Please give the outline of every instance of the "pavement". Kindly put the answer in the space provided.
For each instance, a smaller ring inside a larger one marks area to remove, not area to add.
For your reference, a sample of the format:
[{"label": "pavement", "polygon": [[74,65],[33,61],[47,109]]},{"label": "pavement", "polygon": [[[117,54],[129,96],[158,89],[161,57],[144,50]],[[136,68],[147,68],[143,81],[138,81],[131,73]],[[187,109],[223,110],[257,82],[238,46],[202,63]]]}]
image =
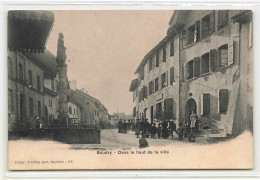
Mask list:
[{"label": "pavement", "polygon": [[[74,144],[70,145],[70,148],[75,150],[92,149],[128,149],[135,148],[139,147],[139,138],[137,138],[134,132],[130,131],[127,132],[127,134],[122,133],[118,133],[118,129],[105,129],[101,131],[101,144]],[[178,136],[175,132],[173,140],[171,139],[172,137],[167,138],[169,139],[157,139],[147,138],[147,139],[149,146],[163,146],[167,145],[176,144],[180,145],[181,144],[188,144],[186,143],[192,144],[196,143],[197,144],[208,144],[207,139],[206,137],[202,136],[196,138],[196,142],[190,142],[189,143],[188,138],[183,138],[183,142],[178,140]]]}]

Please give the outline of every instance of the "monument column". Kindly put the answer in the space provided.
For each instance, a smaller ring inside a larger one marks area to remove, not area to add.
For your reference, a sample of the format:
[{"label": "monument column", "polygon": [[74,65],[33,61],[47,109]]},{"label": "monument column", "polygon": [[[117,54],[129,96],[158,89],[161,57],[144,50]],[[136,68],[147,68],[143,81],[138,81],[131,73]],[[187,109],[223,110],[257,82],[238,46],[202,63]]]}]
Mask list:
[{"label": "monument column", "polygon": [[66,120],[68,117],[68,85],[67,70],[66,57],[67,59],[66,52],[66,48],[64,45],[64,40],[63,42],[64,37],[62,33],[59,33],[59,37],[57,47],[57,59],[56,57],[58,75],[59,77],[58,89],[59,99],[59,117],[58,115],[59,121],[59,127],[66,127]]}]

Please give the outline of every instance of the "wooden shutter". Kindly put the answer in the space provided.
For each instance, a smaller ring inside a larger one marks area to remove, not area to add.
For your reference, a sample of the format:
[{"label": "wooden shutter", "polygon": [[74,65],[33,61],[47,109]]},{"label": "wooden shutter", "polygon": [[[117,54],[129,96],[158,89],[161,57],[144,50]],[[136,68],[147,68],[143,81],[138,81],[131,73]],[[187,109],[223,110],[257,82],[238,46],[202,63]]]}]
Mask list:
[{"label": "wooden shutter", "polygon": [[186,30],[183,30],[182,33],[182,40],[183,46],[186,46],[187,39]]},{"label": "wooden shutter", "polygon": [[234,52],[233,54],[234,48],[234,43],[232,39],[228,44],[228,65],[229,65],[233,64],[234,60]]},{"label": "wooden shutter", "polygon": [[183,72],[182,76],[183,74],[182,78],[183,76],[183,80],[184,82],[187,78],[187,72],[188,74],[187,69],[187,64],[185,63],[183,63],[182,68],[182,74]]},{"label": "wooden shutter", "polygon": [[200,25],[200,21],[197,21],[195,25],[197,35],[196,33],[196,40],[194,41],[196,41],[200,40],[200,36],[201,30]]},{"label": "wooden shutter", "polygon": [[194,71],[193,69],[194,73],[194,77],[199,77],[200,75],[200,59],[201,58],[198,57],[194,58]]},{"label": "wooden shutter", "polygon": [[170,56],[174,56],[174,39],[172,39],[170,45]]},{"label": "wooden shutter", "polygon": [[163,62],[166,62],[166,46],[164,46],[163,49]]},{"label": "wooden shutter", "polygon": [[158,78],[158,90],[162,89],[162,81],[161,78],[162,80],[161,76],[161,74]]},{"label": "wooden shutter", "polygon": [[215,30],[215,11],[212,11],[210,14],[209,23],[210,33],[214,32]]},{"label": "wooden shutter", "polygon": [[210,67],[212,72],[215,72],[217,68],[217,50],[216,49],[212,49],[211,51],[210,49]]},{"label": "wooden shutter", "polygon": [[205,115],[209,115],[210,113],[210,94],[204,94],[203,97],[203,114]]},{"label": "wooden shutter", "polygon": [[166,78],[165,76],[165,87],[168,86],[168,71],[166,71],[165,74]]},{"label": "wooden shutter", "polygon": [[201,107],[201,115],[203,115],[203,94],[201,94],[200,99],[201,105],[200,109]]},{"label": "wooden shutter", "polygon": [[170,70],[170,84],[173,84],[174,80],[175,82],[174,77],[174,67],[171,67]]}]

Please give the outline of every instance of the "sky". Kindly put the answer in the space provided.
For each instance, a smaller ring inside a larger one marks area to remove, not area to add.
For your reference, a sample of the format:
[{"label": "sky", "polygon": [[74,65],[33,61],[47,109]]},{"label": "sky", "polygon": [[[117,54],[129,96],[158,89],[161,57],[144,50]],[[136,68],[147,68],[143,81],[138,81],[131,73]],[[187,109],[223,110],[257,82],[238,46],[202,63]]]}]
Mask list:
[{"label": "sky", "polygon": [[172,15],[173,11],[160,10],[142,11],[138,11],[130,10],[126,11],[98,10],[89,10],[87,11],[53,11],[55,18],[54,24],[48,40],[46,48],[52,52],[56,57],[57,53],[57,47],[58,35],[61,31],[64,35],[64,43],[67,49],[68,79],[77,81],[77,89],[83,88],[88,91],[88,94],[100,100],[106,107],[111,115],[115,112],[124,112],[127,114],[132,114],[133,106],[133,96],[129,89],[131,81],[137,77],[134,73],[144,56],[161,40],[166,36],[169,21]]}]

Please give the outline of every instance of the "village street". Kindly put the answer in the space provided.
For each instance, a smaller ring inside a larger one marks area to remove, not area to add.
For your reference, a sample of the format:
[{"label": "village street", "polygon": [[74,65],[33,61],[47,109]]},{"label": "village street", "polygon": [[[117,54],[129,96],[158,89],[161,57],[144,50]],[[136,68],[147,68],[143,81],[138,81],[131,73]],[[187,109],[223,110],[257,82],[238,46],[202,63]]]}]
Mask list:
[{"label": "village street", "polygon": [[[99,150],[110,149],[122,149],[139,148],[139,138],[136,138],[135,133],[129,130],[127,134],[122,133],[118,133],[118,129],[105,129],[101,131],[101,144],[67,144],[56,141],[51,140],[53,139],[47,138],[37,139],[37,141],[34,140],[30,138],[21,138],[18,140],[10,140],[9,143],[11,145],[20,146],[20,147],[24,145],[37,148],[41,149],[40,147],[45,146],[43,147],[49,149],[56,148],[54,149],[73,150],[96,150],[101,149]],[[193,144],[195,143],[190,142],[189,143],[187,138],[184,138],[183,141],[179,141],[178,138],[177,134],[174,134],[174,138],[172,141],[170,136],[169,139],[157,139],[147,138],[148,143],[150,147],[155,147],[171,145],[181,146],[185,146],[189,144]],[[207,144],[206,138],[205,136],[201,136],[196,138],[196,140],[195,144],[203,144]]]},{"label": "village street", "polygon": [[[83,150],[84,149],[114,149],[118,148],[121,149],[138,148],[139,144],[139,140],[140,136],[137,139],[135,133],[131,131],[128,131],[127,134],[122,133],[118,133],[118,129],[106,129],[101,131],[101,144],[79,144],[71,145],[71,149]],[[157,139],[147,138],[148,143],[150,147],[157,146],[163,146],[173,144],[183,144],[190,143],[187,138],[184,138],[182,142],[178,140],[178,136],[175,132],[174,137],[172,141],[170,136],[169,139]],[[207,143],[205,137],[200,137],[196,139],[200,144],[205,143]]]}]

